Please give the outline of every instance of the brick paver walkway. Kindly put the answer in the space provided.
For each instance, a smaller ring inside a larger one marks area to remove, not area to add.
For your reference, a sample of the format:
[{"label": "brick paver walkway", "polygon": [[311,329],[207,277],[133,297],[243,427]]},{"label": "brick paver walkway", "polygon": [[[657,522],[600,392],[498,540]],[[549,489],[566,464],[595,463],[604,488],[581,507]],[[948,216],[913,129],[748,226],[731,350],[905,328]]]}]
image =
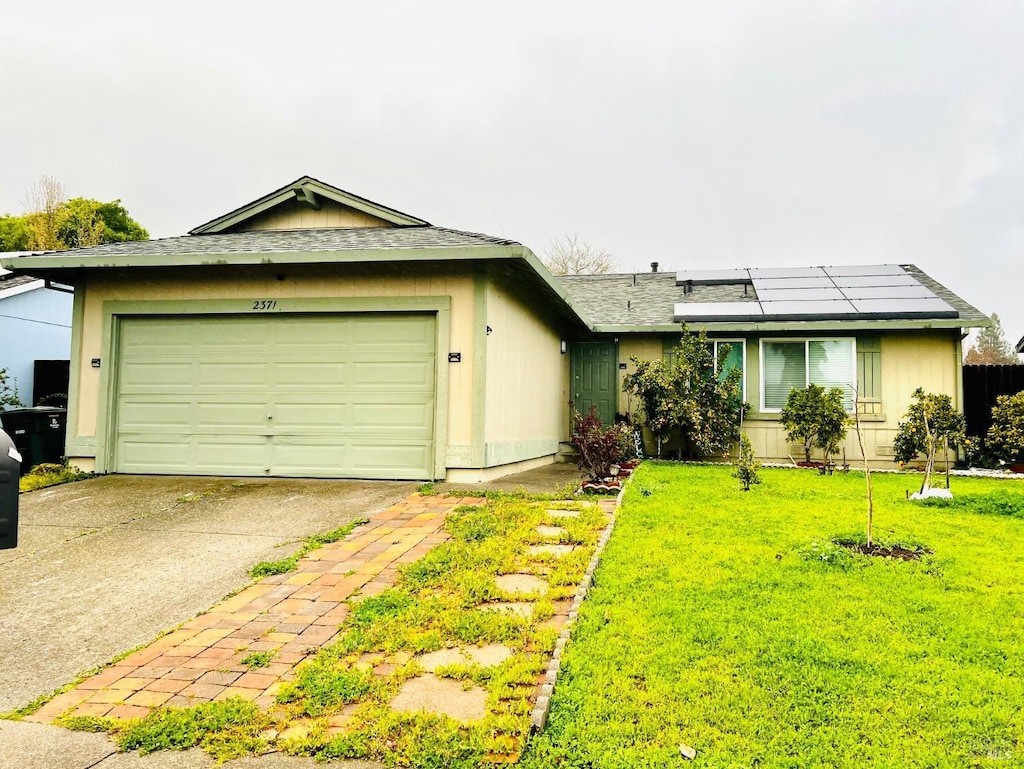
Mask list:
[{"label": "brick paver walkway", "polygon": [[[447,537],[442,527],[446,514],[460,504],[482,504],[483,499],[415,495],[377,514],[342,540],[313,551],[300,560],[296,571],[263,579],[180,627],[51,700],[26,720],[47,722],[64,713],[119,718],[142,717],[158,706],[183,706],[238,696],[270,707],[283,680],[290,678],[297,665],[334,639],[349,610],[346,600],[357,594],[364,596],[378,593],[395,582],[398,566],[414,562]],[[269,665],[251,668],[240,661],[255,652],[273,652]]]}]

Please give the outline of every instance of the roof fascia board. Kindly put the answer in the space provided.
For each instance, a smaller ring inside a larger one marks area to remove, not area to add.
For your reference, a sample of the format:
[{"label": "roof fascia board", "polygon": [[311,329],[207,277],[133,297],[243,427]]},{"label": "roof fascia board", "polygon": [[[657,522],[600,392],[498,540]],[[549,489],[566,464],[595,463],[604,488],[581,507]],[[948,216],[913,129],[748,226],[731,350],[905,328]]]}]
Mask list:
[{"label": "roof fascia board", "polygon": [[212,234],[222,232],[233,226],[258,215],[276,206],[295,198],[297,191],[310,192],[400,226],[428,226],[428,222],[384,206],[331,186],[307,176],[267,195],[197,227],[189,231],[190,235]]},{"label": "roof fascia board", "polygon": [[4,288],[0,287],[0,300],[5,299],[45,287],[45,281],[41,279],[35,281],[8,288]]},{"label": "roof fascia board", "polygon": [[212,254],[130,255],[109,255],[89,257],[57,256],[21,257],[14,266],[4,259],[0,263],[25,272],[54,271],[69,269],[88,269],[178,266],[286,264],[389,262],[519,258],[518,246],[482,246],[428,247],[280,252],[251,252]]},{"label": "roof fascia board", "polygon": [[[771,322],[754,324],[746,323],[687,323],[688,327],[694,329],[704,329],[710,332],[740,332],[754,334],[785,331],[790,332],[851,331],[951,329],[978,328],[992,325],[990,320],[940,319],[920,319],[916,320],[895,320]],[[596,333],[678,333],[681,329],[681,323],[668,324],[628,325],[596,325],[591,328]]]},{"label": "roof fascia board", "polygon": [[514,246],[512,250],[517,250],[519,258],[523,259],[531,268],[561,300],[588,328],[593,327],[581,309],[575,305],[563,286],[536,255],[528,248],[524,246]]}]

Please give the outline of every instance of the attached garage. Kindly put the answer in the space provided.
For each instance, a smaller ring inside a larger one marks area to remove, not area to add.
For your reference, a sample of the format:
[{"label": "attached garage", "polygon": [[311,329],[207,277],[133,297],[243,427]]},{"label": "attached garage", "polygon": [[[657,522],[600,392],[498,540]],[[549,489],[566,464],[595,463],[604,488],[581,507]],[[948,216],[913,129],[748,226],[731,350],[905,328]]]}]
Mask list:
[{"label": "attached garage", "polygon": [[125,317],[119,323],[112,466],[115,472],[255,476],[350,477],[392,479],[428,479],[434,477],[436,402],[436,314],[376,313],[157,316]]},{"label": "attached garage", "polygon": [[78,468],[99,473],[418,480],[481,481],[552,462],[566,431],[569,369],[565,341],[588,331],[563,291],[530,250],[515,241],[437,226],[311,178],[306,176],[196,228],[185,236],[98,246],[18,258],[34,275],[74,286],[66,455]]}]

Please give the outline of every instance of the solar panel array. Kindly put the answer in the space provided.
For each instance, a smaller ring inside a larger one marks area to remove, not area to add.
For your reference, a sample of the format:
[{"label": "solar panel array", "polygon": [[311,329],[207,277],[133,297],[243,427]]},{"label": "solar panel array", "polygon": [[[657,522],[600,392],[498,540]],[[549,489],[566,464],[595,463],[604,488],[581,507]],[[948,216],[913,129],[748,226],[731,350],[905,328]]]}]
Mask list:
[{"label": "solar panel array", "polygon": [[675,304],[675,320],[736,321],[866,319],[959,318],[957,311],[900,265],[855,266],[684,271],[677,273],[677,285],[714,285],[750,283],[756,294],[756,300],[733,302],[684,302]]}]

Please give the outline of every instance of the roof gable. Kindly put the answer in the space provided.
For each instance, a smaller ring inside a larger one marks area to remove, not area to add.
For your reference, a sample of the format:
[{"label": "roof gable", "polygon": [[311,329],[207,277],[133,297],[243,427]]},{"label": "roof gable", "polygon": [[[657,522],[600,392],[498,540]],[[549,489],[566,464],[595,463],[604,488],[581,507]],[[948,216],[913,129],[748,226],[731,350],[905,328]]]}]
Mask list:
[{"label": "roof gable", "polygon": [[[250,229],[279,229],[273,223],[275,213],[291,214],[287,218],[294,223],[296,210],[319,211],[326,206],[335,211],[340,209],[350,212],[355,217],[348,226],[421,226],[430,225],[426,221],[379,204],[320,181],[310,176],[303,176],[292,183],[191,230],[189,235],[198,235],[244,231]],[[327,224],[314,224],[313,227],[338,226]]]}]

